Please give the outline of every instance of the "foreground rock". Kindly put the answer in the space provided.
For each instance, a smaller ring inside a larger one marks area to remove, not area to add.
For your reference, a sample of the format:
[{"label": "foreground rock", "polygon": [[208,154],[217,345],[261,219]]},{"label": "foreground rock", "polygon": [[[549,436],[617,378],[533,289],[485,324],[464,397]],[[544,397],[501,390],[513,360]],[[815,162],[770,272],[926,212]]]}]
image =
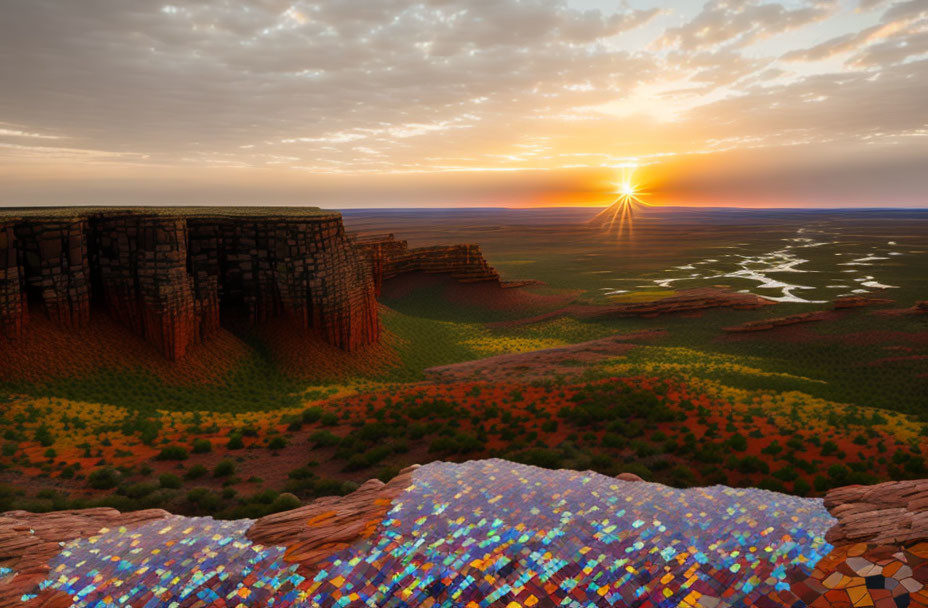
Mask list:
[{"label": "foreground rock", "polygon": [[265,545],[286,546],[286,560],[300,564],[313,571],[327,557],[373,534],[383,518],[390,509],[393,500],[412,484],[412,474],[419,465],[415,465],[401,471],[399,475],[386,484],[374,478],[366,482],[355,491],[343,497],[324,497],[300,508],[266,516],[256,521],[245,534],[249,540]]},{"label": "foreground rock", "polygon": [[793,591],[813,607],[844,606],[875,606],[879,608],[904,608],[908,606],[928,606],[928,519],[928,480],[913,480],[865,486],[851,486],[835,489],[827,493],[824,504],[838,521],[827,533],[826,538],[836,548],[818,564],[809,579],[793,586]]},{"label": "foreground rock", "polygon": [[[22,511],[13,511],[0,514],[0,568],[10,569],[11,573],[0,578],[0,607],[20,605],[21,598],[37,591],[37,586],[49,576],[50,568],[48,562],[60,552],[63,544],[74,539],[95,535],[106,529],[137,526],[143,523],[168,517],[170,513],[156,509],[125,513],[109,508],[98,508],[74,511],[63,511],[44,514],[35,514]],[[39,593],[28,606],[67,606],[71,604],[69,596],[57,597],[54,592]]]},{"label": "foreground rock", "polygon": [[348,497],[328,499],[261,520],[218,521],[207,517],[172,517],[69,542],[50,562],[51,572],[42,582],[43,602],[66,602],[70,597],[80,606],[319,606],[323,608],[378,606],[683,606],[711,608],[727,605],[794,608],[799,600],[787,583],[809,573],[827,548],[822,537],[833,522],[820,501],[751,489],[716,487],[681,490],[659,484],[626,482],[591,472],[547,470],[495,459],[457,463],[434,462],[409,472],[409,478],[386,484],[371,483]]}]

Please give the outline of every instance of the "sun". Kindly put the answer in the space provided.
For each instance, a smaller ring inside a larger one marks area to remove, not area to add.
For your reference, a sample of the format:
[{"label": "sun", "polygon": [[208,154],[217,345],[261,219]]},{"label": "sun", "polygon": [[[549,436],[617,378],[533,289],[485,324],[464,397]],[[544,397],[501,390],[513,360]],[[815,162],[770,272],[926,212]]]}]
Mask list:
[{"label": "sun", "polygon": [[616,191],[618,198],[607,208],[598,214],[591,222],[604,228],[608,231],[615,233],[617,237],[632,237],[634,219],[640,207],[649,205],[641,198],[647,196],[640,183],[634,180],[635,167],[623,167],[620,180],[615,183]]}]

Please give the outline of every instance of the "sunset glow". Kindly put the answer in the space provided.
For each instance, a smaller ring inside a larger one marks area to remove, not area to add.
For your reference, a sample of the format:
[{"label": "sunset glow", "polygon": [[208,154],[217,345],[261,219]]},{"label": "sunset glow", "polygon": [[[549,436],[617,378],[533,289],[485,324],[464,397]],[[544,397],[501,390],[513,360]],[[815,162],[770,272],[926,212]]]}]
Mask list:
[{"label": "sunset glow", "polygon": [[113,203],[314,204],[331,207],[382,206],[607,206],[617,193],[636,197],[639,183],[614,185],[615,167],[635,165],[654,205],[821,206],[921,206],[926,205],[928,137],[923,101],[928,95],[928,4],[906,0],[691,0],[615,2],[603,0],[502,0],[494,3],[450,2],[414,4],[375,0],[360,11],[351,3],[310,1],[226,3],[217,0],[93,8],[74,3],[15,0],[5,5],[0,35],[3,57],[0,114],[0,204]]}]

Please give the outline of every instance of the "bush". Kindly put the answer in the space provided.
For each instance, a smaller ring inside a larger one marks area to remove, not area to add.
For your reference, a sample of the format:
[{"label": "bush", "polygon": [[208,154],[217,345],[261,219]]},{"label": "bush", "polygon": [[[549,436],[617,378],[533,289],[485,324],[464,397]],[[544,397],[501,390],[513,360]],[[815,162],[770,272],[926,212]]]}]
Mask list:
[{"label": "bush", "polygon": [[171,489],[178,489],[182,486],[182,482],[180,478],[176,475],[168,473],[164,473],[159,476],[159,484],[162,488]]},{"label": "bush", "polygon": [[309,424],[317,422],[321,419],[323,415],[323,411],[321,407],[316,406],[310,407],[304,410],[301,415],[301,419],[304,424]]},{"label": "bush", "polygon": [[198,464],[191,467],[184,475],[185,478],[191,480],[200,478],[207,474],[207,470],[205,466],[201,464]]},{"label": "bush", "polygon": [[212,449],[212,445],[210,441],[204,438],[197,438],[193,443],[193,447],[192,451],[196,454],[209,453]]},{"label": "bush", "polygon": [[244,446],[242,435],[237,433],[234,433],[229,436],[229,440],[227,444],[227,449],[233,450],[242,449]]},{"label": "bush", "polygon": [[739,452],[743,452],[747,450],[748,446],[747,439],[743,435],[736,433],[730,437],[727,443],[730,448],[734,451]]},{"label": "bush", "polygon": [[286,439],[282,436],[279,435],[272,438],[268,444],[268,447],[273,450],[277,450],[282,449],[286,447],[287,443]]},{"label": "bush", "polygon": [[232,460],[224,459],[216,465],[213,471],[213,475],[216,477],[227,477],[232,475],[235,473],[236,465]]},{"label": "bush", "polygon": [[270,505],[270,512],[273,513],[291,510],[298,508],[302,505],[301,501],[293,494],[285,492],[277,496]]},{"label": "bush", "polygon": [[179,445],[171,445],[164,447],[156,458],[159,460],[170,460],[177,461],[186,460],[188,457],[187,449]]},{"label": "bush", "polygon": [[320,417],[322,425],[327,426],[334,426],[338,424],[338,416],[333,412],[327,412]]},{"label": "bush", "polygon": [[130,498],[139,499],[149,495],[157,489],[156,484],[142,482],[134,484],[125,487],[120,490],[120,494],[124,495]]},{"label": "bush", "polygon": [[88,482],[91,487],[95,489],[111,489],[117,486],[122,476],[118,471],[111,467],[100,468],[95,470],[88,475]]},{"label": "bush", "polygon": [[219,495],[205,488],[195,488],[187,493],[186,499],[191,505],[195,506],[197,511],[208,513],[215,513],[222,505],[222,501]]},{"label": "bush", "polygon": [[314,444],[314,447],[331,447],[339,444],[341,440],[340,437],[326,430],[322,430],[311,433],[309,437],[309,441]]}]

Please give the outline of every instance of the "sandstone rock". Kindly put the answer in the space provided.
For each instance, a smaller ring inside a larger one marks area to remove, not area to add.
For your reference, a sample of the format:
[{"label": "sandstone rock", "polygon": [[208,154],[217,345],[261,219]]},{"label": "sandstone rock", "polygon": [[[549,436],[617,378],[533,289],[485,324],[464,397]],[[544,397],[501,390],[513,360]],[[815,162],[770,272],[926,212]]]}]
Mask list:
[{"label": "sandstone rock", "polygon": [[331,344],[350,351],[378,341],[379,325],[371,270],[345,236],[340,214],[312,209],[255,209],[233,210],[202,208],[90,209],[48,210],[0,218],[0,332],[14,339],[24,331],[27,296],[41,302],[47,316],[66,327],[82,326],[89,318],[92,299],[102,304],[109,314],[140,335],[171,360],[183,357],[188,348],[219,328],[222,308],[241,308],[254,324],[276,317],[288,318],[303,328],[311,328]]},{"label": "sandstone rock", "polygon": [[335,552],[373,534],[385,514],[390,510],[392,501],[412,483],[412,473],[417,466],[406,468],[396,477],[386,484],[375,479],[367,481],[355,491],[343,497],[326,497],[317,499],[305,506],[292,510],[266,516],[256,521],[245,535],[254,542],[267,545],[281,545],[287,547],[286,558],[312,570],[325,558]]},{"label": "sandstone rock", "polygon": [[890,589],[897,606],[928,606],[928,597],[923,590],[928,582],[928,570],[923,565],[928,555],[928,480],[908,480],[865,486],[856,485],[832,489],[825,495],[824,504],[838,521],[826,534],[826,540],[836,546],[817,566],[807,579],[793,584],[792,591],[809,606],[826,608],[840,605],[879,606],[879,597]]},{"label": "sandstone rock", "polygon": [[876,305],[885,305],[894,303],[894,300],[882,298],[874,298],[854,295],[852,296],[847,296],[835,299],[832,306],[836,310],[858,308]]},{"label": "sandstone rock", "polygon": [[828,319],[828,313],[823,311],[812,311],[814,312],[801,313],[782,317],[758,320],[735,326],[722,328],[725,331],[731,333],[753,332],[769,330],[778,327],[804,323],[822,321]]},{"label": "sandstone rock", "polygon": [[407,272],[448,273],[456,280],[465,283],[491,281],[499,282],[499,275],[485,260],[477,244],[463,244],[444,246],[432,246],[409,249],[406,241],[397,241],[393,234],[383,235],[364,235],[352,234],[350,238],[355,247],[361,251],[366,258],[374,278],[376,292],[379,296],[383,281]]},{"label": "sandstone rock", "polygon": [[33,594],[50,570],[48,562],[60,552],[62,544],[73,539],[96,535],[104,528],[127,527],[170,516],[166,511],[155,509],[124,513],[111,508],[96,508],[90,509],[36,514],[23,511],[11,511],[0,514],[0,567],[9,568],[14,572],[0,580],[0,606],[20,605],[57,607],[69,605],[60,594],[42,593],[28,604],[19,603],[24,594]]},{"label": "sandstone rock", "polygon": [[623,472],[616,476],[616,479],[623,481],[630,482],[643,482],[644,480],[639,476],[633,473],[627,472]]}]

